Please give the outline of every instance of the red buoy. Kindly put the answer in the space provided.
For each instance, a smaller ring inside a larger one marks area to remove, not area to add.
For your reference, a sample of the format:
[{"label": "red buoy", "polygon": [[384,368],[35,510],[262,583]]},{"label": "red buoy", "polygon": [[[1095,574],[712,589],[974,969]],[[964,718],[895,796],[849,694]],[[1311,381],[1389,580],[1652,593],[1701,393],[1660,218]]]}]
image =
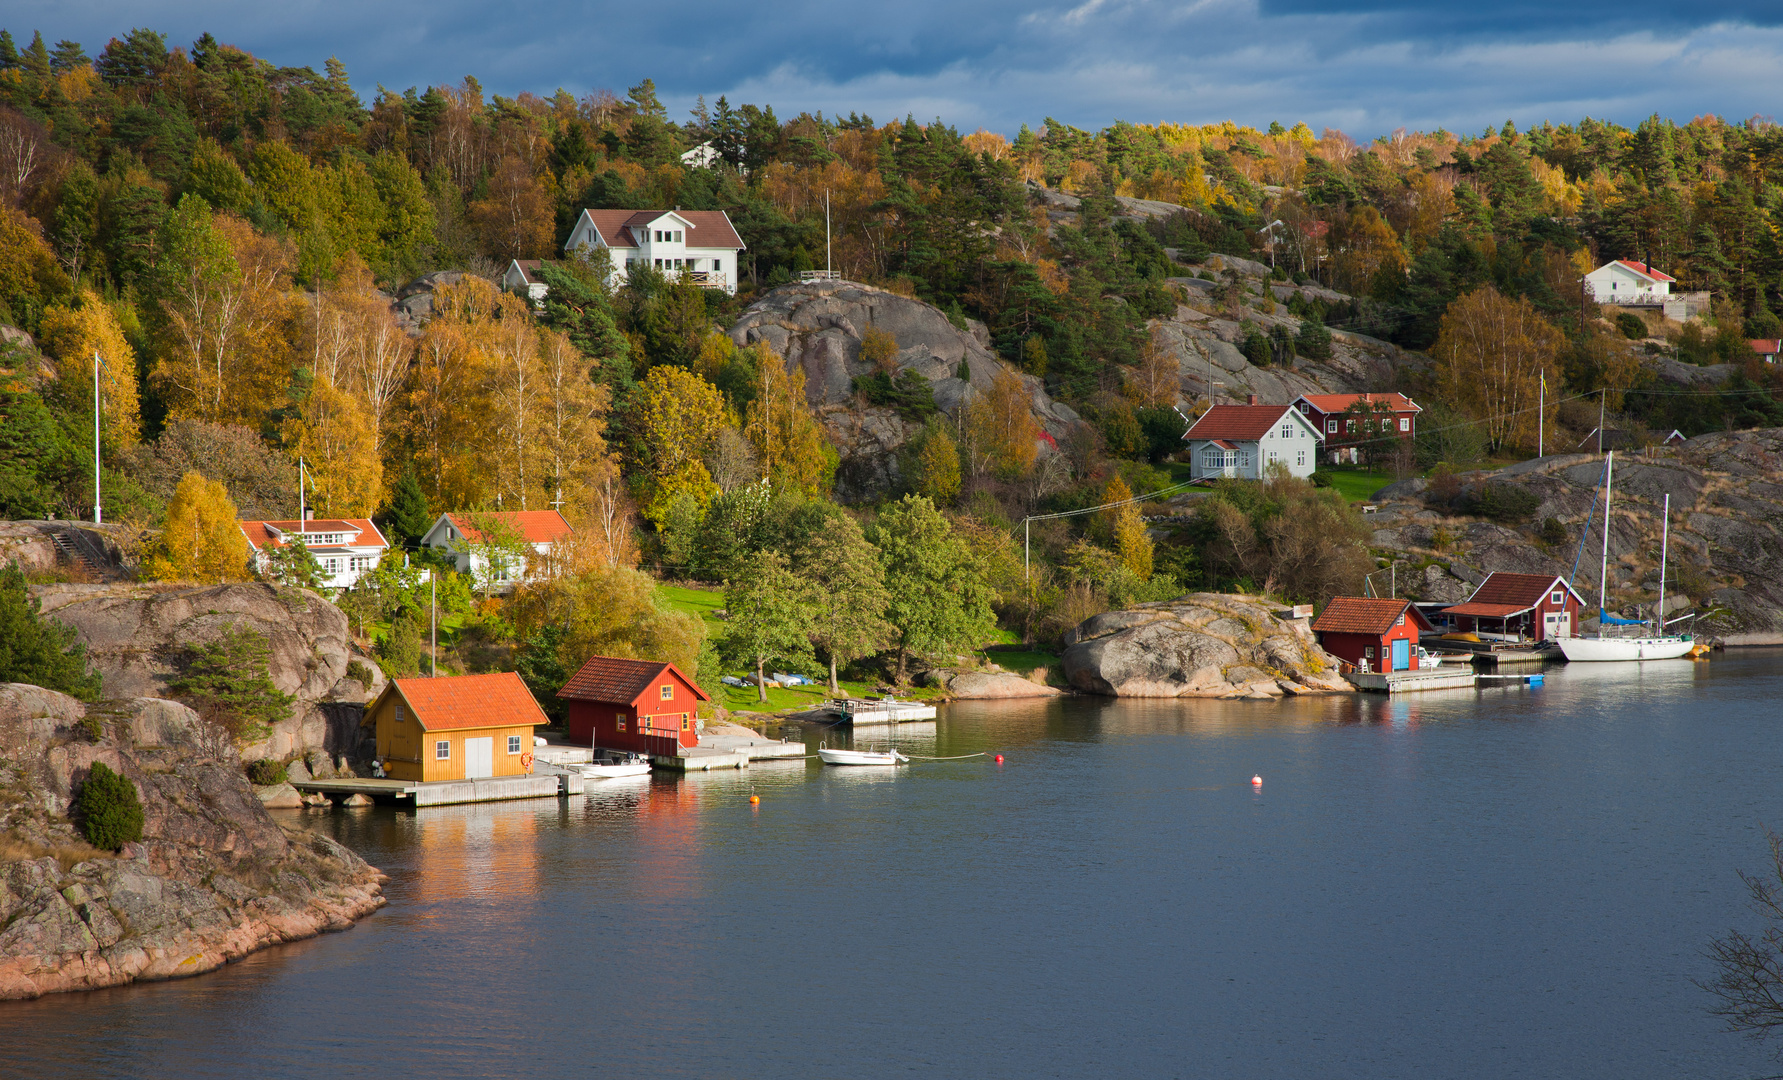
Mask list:
[{"label": "red buoy", "polygon": [[1251,782],[1252,782],[1253,786],[1260,787],[1263,782],[1260,775],[1254,775]]},{"label": "red buoy", "polygon": [[1003,755],[999,754],[995,756],[996,763],[1003,763],[1004,760]]}]

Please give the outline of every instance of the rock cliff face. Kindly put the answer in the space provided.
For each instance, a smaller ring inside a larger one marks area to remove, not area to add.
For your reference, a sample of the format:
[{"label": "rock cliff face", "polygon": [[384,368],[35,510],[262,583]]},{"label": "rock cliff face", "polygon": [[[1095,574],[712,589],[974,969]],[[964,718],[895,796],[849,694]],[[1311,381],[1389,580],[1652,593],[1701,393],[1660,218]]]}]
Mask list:
[{"label": "rock cliff face", "polygon": [[[286,758],[318,749],[333,755],[354,755],[361,738],[362,706],[369,696],[381,691],[385,680],[374,662],[353,650],[346,615],[308,590],[258,583],[198,587],[155,584],[47,585],[34,588],[45,615],[76,628],[104,682],[103,694],[108,697],[169,696],[168,681],[177,674],[176,664],[185,646],[211,641],[237,626],[264,633],[270,645],[269,672],[278,690],[296,697],[288,720],[276,724],[266,738],[241,748],[245,759]],[[348,674],[348,665],[357,660],[370,685]]]},{"label": "rock cliff face", "polygon": [[[204,973],[260,948],[343,928],[382,905],[381,874],[351,852],[325,837],[277,824],[255,796],[229,743],[182,704],[142,697],[88,706],[61,694],[21,683],[0,687],[0,1000]],[[87,848],[69,817],[71,803],[95,761],[104,763],[134,782],[144,807],[144,838],[114,855]]]},{"label": "rock cliff face", "polygon": [[1146,604],[1093,617],[1066,634],[1062,666],[1071,685],[1084,692],[1121,697],[1275,698],[1287,694],[1347,691],[1352,688],[1338,676],[1338,660],[1319,647],[1305,619],[1281,618],[1281,606],[1255,597],[1200,593],[1170,601]]},{"label": "rock cliff face", "polygon": [[1033,415],[1050,437],[1061,441],[1080,420],[1073,410],[1051,400],[1037,378],[1016,372],[992,352],[983,326],[975,323],[962,332],[935,306],[877,288],[843,280],[788,285],[772,290],[744,311],[730,332],[739,346],[763,341],[785,360],[789,370],[802,369],[806,379],[806,395],[843,457],[837,483],[845,495],[858,496],[881,491],[896,481],[899,467],[896,451],[921,427],[888,410],[857,403],[851,380],[874,371],[873,364],[860,359],[861,338],[869,326],[891,333],[898,345],[897,371],[915,371],[928,381],[938,407],[951,416],[967,401],[969,391],[987,392],[1000,369],[1015,373],[1027,390]]},{"label": "rock cliff face", "polygon": [[[1665,495],[1671,496],[1670,557],[1667,576],[1668,612],[1693,604],[1707,616],[1699,630],[1733,644],[1783,643],[1783,428],[1707,435],[1645,454],[1616,454],[1609,579],[1612,607],[1630,615],[1649,615],[1658,598],[1661,509]],[[1389,486],[1375,495],[1373,548],[1411,564],[1398,575],[1401,594],[1428,600],[1458,601],[1494,570],[1570,575],[1578,562],[1577,588],[1595,603],[1602,546],[1601,503],[1591,512],[1604,465],[1596,454],[1556,455],[1459,477],[1466,489],[1499,483],[1530,491],[1540,501],[1525,523],[1512,527],[1456,515],[1450,507],[1431,504],[1428,482],[1418,478]],[[1551,517],[1564,529],[1564,539],[1542,540],[1540,526]]]}]

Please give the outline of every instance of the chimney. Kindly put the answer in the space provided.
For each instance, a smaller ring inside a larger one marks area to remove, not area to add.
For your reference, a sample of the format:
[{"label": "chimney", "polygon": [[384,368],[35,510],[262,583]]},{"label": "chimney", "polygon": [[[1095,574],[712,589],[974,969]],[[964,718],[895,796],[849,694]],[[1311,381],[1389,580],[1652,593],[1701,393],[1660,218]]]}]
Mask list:
[{"label": "chimney", "polygon": [[1255,406],[1259,404],[1258,397],[1255,393],[1248,396],[1248,405]]}]

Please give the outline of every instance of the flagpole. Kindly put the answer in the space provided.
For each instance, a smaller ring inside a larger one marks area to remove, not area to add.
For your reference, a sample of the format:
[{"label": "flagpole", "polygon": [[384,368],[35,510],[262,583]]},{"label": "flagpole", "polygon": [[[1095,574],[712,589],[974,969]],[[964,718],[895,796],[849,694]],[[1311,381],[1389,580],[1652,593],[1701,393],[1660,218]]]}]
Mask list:
[{"label": "flagpole", "polygon": [[95,350],[94,357],[94,465],[95,485],[94,524],[101,524],[103,520],[102,512],[101,479],[100,410],[100,389],[99,380],[100,354]]},{"label": "flagpole", "polygon": [[1545,372],[1541,372],[1540,381],[1540,394],[1538,410],[1538,458],[1544,456],[1545,445],[1544,441],[1545,431]]}]

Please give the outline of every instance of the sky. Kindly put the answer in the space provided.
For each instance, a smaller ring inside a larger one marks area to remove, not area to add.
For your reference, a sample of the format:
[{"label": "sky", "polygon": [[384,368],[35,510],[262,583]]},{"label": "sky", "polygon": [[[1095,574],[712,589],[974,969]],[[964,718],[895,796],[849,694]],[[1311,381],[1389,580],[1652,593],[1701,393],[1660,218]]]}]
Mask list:
[{"label": "sky", "polygon": [[76,39],[95,57],[109,39],[143,25],[184,46],[205,30],[274,64],[315,67],[338,55],[368,101],[379,83],[394,90],[477,78],[489,94],[615,91],[652,77],[673,118],[683,119],[698,97],[772,105],[783,120],[803,111],[941,120],[966,131],[982,127],[1013,136],[1023,122],[1037,127],[1048,117],[1093,131],[1113,121],[1294,125],[1338,128],[1363,141],[1401,128],[1475,133],[1511,118],[1519,128],[1589,116],[1632,124],[1655,112],[1680,122],[1710,112],[1735,122],[1783,110],[1783,0],[1622,1],[1587,5],[1526,2],[1450,4],[1416,0],[958,0],[909,0],[871,5],[832,0],[716,4],[669,0],[622,3],[548,0],[506,5],[464,0],[287,0],[274,4],[217,0],[11,0],[0,17],[22,47],[36,29],[49,41]]}]

